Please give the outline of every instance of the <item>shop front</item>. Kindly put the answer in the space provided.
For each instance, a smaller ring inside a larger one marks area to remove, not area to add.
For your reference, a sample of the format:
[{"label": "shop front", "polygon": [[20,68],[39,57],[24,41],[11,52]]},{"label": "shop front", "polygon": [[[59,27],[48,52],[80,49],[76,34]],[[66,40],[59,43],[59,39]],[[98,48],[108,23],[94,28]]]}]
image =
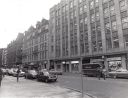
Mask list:
[{"label": "shop front", "polygon": [[121,68],[126,69],[126,60],[125,56],[121,56],[119,57],[115,57],[107,58],[108,65],[108,69],[109,71],[113,71],[118,69]]}]

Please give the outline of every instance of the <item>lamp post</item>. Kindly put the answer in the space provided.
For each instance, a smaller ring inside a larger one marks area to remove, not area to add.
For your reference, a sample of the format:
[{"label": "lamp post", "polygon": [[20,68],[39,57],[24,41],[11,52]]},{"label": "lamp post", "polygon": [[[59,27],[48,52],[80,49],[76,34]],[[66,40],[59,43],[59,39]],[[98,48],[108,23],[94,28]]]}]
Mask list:
[{"label": "lamp post", "polygon": [[81,94],[82,94],[81,98],[84,98],[84,94],[83,81],[83,75],[82,62],[82,58],[80,58],[80,62],[81,70],[80,75],[81,73]]}]

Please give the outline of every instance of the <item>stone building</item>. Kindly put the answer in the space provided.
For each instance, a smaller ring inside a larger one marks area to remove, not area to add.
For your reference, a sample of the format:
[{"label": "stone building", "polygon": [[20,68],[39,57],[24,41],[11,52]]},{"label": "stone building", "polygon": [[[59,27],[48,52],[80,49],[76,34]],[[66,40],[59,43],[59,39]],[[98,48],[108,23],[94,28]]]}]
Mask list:
[{"label": "stone building", "polygon": [[105,65],[106,69],[110,69],[114,66],[118,67],[118,64],[121,64],[123,68],[127,68],[128,58],[128,1],[126,0],[61,0],[61,2],[54,6],[50,9],[49,32],[49,52],[50,66],[51,66],[57,70],[61,70],[65,72],[81,72],[82,67],[81,69],[83,63],[100,63]]}]

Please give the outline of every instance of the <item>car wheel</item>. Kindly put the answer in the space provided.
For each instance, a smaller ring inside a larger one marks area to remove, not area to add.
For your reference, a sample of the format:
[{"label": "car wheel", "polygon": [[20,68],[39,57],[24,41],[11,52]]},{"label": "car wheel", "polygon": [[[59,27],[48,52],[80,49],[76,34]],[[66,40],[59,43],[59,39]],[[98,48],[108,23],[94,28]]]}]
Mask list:
[{"label": "car wheel", "polygon": [[45,79],[45,82],[48,83],[48,79]]},{"label": "car wheel", "polygon": [[115,80],[117,76],[115,75],[113,77]]},{"label": "car wheel", "polygon": [[58,80],[56,79],[53,81],[56,82]]}]

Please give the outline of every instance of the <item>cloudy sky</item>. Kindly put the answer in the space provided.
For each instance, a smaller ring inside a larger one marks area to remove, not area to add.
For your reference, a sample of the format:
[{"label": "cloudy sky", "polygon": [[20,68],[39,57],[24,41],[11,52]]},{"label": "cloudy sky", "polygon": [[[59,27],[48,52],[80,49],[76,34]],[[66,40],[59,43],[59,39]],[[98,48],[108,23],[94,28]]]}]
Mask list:
[{"label": "cloudy sky", "polygon": [[13,40],[14,40],[19,32],[21,33],[25,33],[23,32],[28,29],[31,25],[35,26],[36,22],[41,20],[43,18],[49,19],[49,9],[56,4],[60,2],[60,0],[0,0],[0,48],[4,48]]}]

